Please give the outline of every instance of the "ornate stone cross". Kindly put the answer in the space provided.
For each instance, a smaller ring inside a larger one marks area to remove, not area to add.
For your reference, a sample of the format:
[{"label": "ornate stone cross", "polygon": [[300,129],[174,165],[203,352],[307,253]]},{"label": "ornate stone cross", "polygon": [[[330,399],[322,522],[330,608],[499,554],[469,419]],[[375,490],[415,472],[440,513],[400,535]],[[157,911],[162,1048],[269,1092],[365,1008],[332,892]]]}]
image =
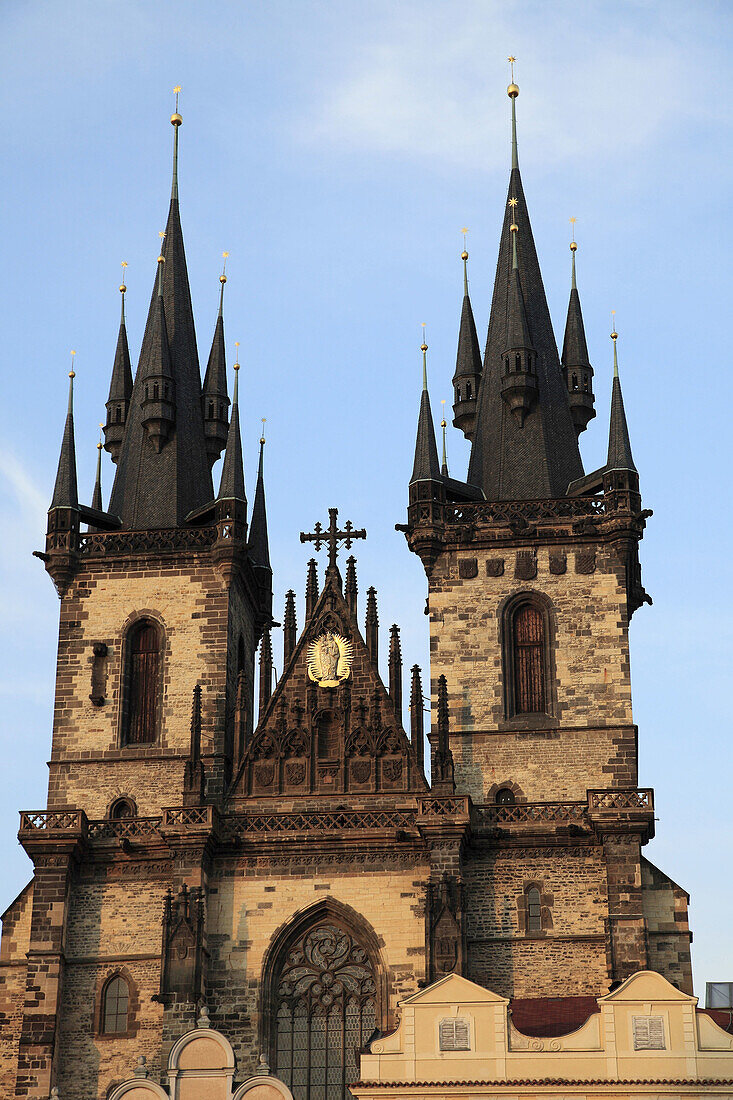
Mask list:
[{"label": "ornate stone cross", "polygon": [[327,529],[323,528],[320,522],[315,523],[314,532],[308,533],[300,533],[300,543],[314,542],[316,551],[320,550],[322,545],[328,545],[329,553],[329,570],[337,570],[337,556],[339,544],[343,543],[347,549],[351,548],[352,540],[359,539],[365,539],[367,534],[365,529],[354,529],[351,521],[347,521],[343,531],[338,529],[337,519],[338,513],[338,508],[329,508],[329,525]]}]

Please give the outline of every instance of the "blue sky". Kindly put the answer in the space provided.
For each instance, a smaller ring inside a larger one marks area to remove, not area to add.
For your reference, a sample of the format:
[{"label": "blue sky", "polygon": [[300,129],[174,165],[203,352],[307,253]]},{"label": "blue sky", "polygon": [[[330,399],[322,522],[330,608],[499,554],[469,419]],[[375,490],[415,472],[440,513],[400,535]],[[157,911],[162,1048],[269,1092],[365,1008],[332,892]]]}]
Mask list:
[{"label": "blue sky", "polygon": [[[568,217],[577,216],[578,276],[600,415],[581,439],[586,470],[599,466],[605,452],[610,381],[610,310],[616,309],[622,382],[645,505],[655,510],[641,549],[645,580],[655,605],[637,612],[631,630],[634,713],[640,728],[640,782],[657,788],[658,835],[645,853],[692,894],[695,982],[733,979],[731,847],[731,619],[730,398],[731,9],[727,3],[463,1],[171,3],[6,0],[0,13],[1,236],[0,295],[2,402],[0,417],[1,736],[6,750],[0,780],[1,909],[26,882],[30,864],[15,842],[18,809],[44,805],[50,742],[58,601],[34,550],[41,548],[62,428],[70,348],[76,349],[79,492],[91,497],[98,423],[103,417],[118,322],[120,261],[126,259],[130,348],[136,358],[167,209],[171,162],[173,85],[181,84],[181,206],[200,352],[205,362],[214,325],[222,250],[230,251],[224,320],[231,364],[234,340],[240,340],[242,426],[251,488],[261,416],[267,417],[267,489],[277,608],[288,586],[303,592],[307,551],[297,540],[334,503],[370,536],[358,550],[360,589],[378,586],[384,647],[390,622],[402,624],[405,662],[428,664],[423,571],[393,527],[404,519],[419,394],[421,322],[427,322],[433,408],[450,395],[461,295],[461,226],[469,226],[471,292],[481,339],[485,331],[509,166],[507,54],[517,55],[520,163],[556,334],[561,339],[569,286]],[[467,445],[451,430],[448,454],[453,474],[465,473]],[[107,496],[114,469],[105,455],[103,478]]]}]

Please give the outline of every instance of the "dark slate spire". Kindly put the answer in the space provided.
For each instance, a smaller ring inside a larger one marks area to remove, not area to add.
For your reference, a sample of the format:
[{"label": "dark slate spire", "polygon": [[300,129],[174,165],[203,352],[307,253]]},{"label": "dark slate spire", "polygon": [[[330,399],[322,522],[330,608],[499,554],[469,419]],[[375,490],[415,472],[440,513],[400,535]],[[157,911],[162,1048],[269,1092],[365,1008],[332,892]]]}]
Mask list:
[{"label": "dark slate spire", "polygon": [[[530,335],[520,277],[517,247],[518,226],[513,222],[509,229],[512,235],[512,266],[509,278],[509,289],[507,313],[507,328],[501,376],[501,396],[520,427],[523,427],[525,418],[537,400],[538,392],[536,367],[537,359]],[[510,199],[510,205],[516,205],[516,199]]]},{"label": "dark slate spire", "polygon": [[69,373],[69,387],[67,412],[56,478],[50,507],[49,511],[59,508],[74,510],[78,509],[78,499],[73,410],[73,382],[75,375],[73,368]]},{"label": "dark slate spire", "polygon": [[438,678],[437,693],[437,736],[433,744],[433,748],[431,764],[431,783],[432,789],[451,793],[455,790],[454,775],[454,762],[449,740],[449,714],[446,676],[442,675]]},{"label": "dark slate spire", "polygon": [[447,460],[446,432],[447,424],[445,417],[445,401],[442,401],[443,409],[443,413],[441,421],[442,441],[441,475],[445,478],[449,478],[449,472]]},{"label": "dark slate spire", "polygon": [[144,430],[157,453],[163,449],[174,426],[176,417],[175,388],[171,365],[163,298],[163,273],[164,258],[161,254],[158,259],[158,292],[152,317],[149,321],[138,370],[138,378],[141,383],[140,397],[142,410],[141,421]]},{"label": "dark slate spire", "polygon": [[[223,315],[223,298],[226,276],[225,269],[220,277],[220,298],[218,314],[203,386],[202,403],[208,460],[212,467],[219,457],[226,443],[227,437],[227,419],[229,403],[227,388]],[[228,255],[225,251],[224,256],[225,262]]]},{"label": "dark slate spire", "polygon": [[427,382],[427,367],[426,360],[427,344],[423,343],[421,347],[423,359],[423,383],[417,433],[414,464],[410,484],[421,481],[440,481],[441,477]]},{"label": "dark slate spire", "polygon": [[[256,485],[248,547],[253,563],[258,566],[270,569],[270,563],[268,533],[264,482],[263,461],[265,438],[264,433],[259,441],[260,448],[257,481]],[[263,419],[263,434],[265,421]]]},{"label": "dark slate spire", "polygon": [[577,435],[585,430],[589,422],[595,415],[592,381],[594,373],[589,361],[582,314],[576,279],[576,257],[577,245],[574,238],[570,245],[572,260],[571,287],[562,354],[562,366],[568,392],[571,414]]},{"label": "dark slate spire", "polygon": [[378,628],[379,624],[377,606],[377,591],[372,585],[367,591],[367,598],[365,632],[366,645],[372,664],[376,669],[378,666]]},{"label": "dark slate spire", "polygon": [[240,430],[238,403],[238,385],[239,363],[234,363],[235,376],[233,402],[225,453],[222,469],[218,500],[237,500],[243,503],[246,509],[246,499],[243,464],[243,457]]},{"label": "dark slate spire", "polygon": [[[171,371],[175,394],[175,422],[158,452],[144,426],[144,379],[140,368],[136,377],[109,507],[111,512],[120,516],[124,528],[143,529],[174,527],[183,524],[186,516],[210,501],[214,495],[205,440],[201,403],[201,384],[192,308],[178,202],[178,140],[181,117],[176,111],[171,120],[174,127],[174,163],[170,205],[163,246],[162,296]],[[159,308],[156,279],[141,351],[140,366],[149,359],[159,323]]]},{"label": "dark slate spire", "polygon": [[617,353],[617,342],[618,334],[615,329],[611,335],[613,341],[614,357],[614,371],[609,432],[609,442],[606,472],[619,471],[638,473],[633,460],[619,376]]},{"label": "dark slate spire", "polygon": [[95,481],[91,503],[91,508],[103,513],[103,503],[101,481],[101,462],[102,444],[100,439],[97,445],[97,455]]},{"label": "dark slate spire", "polygon": [[272,693],[272,675],[273,667],[270,629],[266,626],[263,632],[260,648],[259,704],[259,717],[263,715]]},{"label": "dark slate spire", "polygon": [[480,348],[469,294],[467,268],[468,252],[464,249],[462,256],[464,271],[464,292],[460,324],[455,373],[453,377],[454,397],[454,426],[462,431],[469,440],[473,438],[475,423],[476,405],[481,378],[482,368]]},{"label": "dark slate spire", "polygon": [[[516,199],[516,205],[507,206],[502,230],[481,385],[476,410],[476,424],[467,481],[483,490],[488,500],[515,500],[564,496],[570,481],[582,476],[582,466],[537,257],[518,164],[515,101],[519,90],[513,82],[507,90],[512,102],[512,165],[507,199]],[[512,224],[517,224],[521,259],[518,281],[521,290],[528,333],[536,359],[537,397],[522,422],[501,396],[512,296],[516,297],[516,284],[512,290]]]},{"label": "dark slate spire", "polygon": [[[132,371],[126,330],[125,309],[125,298],[126,286],[123,279],[120,289],[121,295],[121,318],[108,399],[106,404],[107,416],[104,429],[105,439],[105,448],[110,454],[113,462],[117,462],[125,431],[133,385]],[[123,262],[123,273],[127,264]]]}]

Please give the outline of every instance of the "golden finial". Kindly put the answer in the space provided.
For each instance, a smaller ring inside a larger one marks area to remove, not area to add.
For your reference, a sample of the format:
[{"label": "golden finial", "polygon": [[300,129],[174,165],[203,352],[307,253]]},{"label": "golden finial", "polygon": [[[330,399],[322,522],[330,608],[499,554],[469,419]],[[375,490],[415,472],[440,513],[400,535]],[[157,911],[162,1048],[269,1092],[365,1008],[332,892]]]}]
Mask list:
[{"label": "golden finial", "polygon": [[74,365],[74,358],[76,354],[76,350],[71,350],[71,358],[72,356],[71,365],[71,369],[68,375],[72,380],[75,376]]},{"label": "golden finial", "polygon": [[99,425],[100,432],[99,430],[99,440],[97,446],[97,450],[101,450],[103,445],[102,442],[102,433],[105,425],[101,422]]},{"label": "golden finial", "polygon": [[575,224],[577,220],[574,216],[569,219],[572,229],[572,239],[570,245],[570,250],[574,253],[577,249],[577,244],[575,240]]},{"label": "golden finial", "polygon": [[466,246],[467,242],[466,238],[469,231],[467,227],[462,227],[461,231],[463,238],[464,247],[462,252],[461,257],[465,262],[468,258],[468,254]]},{"label": "golden finial", "polygon": [[259,441],[261,445],[264,445],[266,441],[265,436],[265,430],[266,418],[261,418],[262,428],[262,435]]},{"label": "golden finial", "polygon": [[171,124],[175,127],[182,125],[182,118],[178,111],[179,94],[181,91],[181,86],[177,85],[173,90],[175,95],[175,111],[171,118]]},{"label": "golden finial", "polygon": [[508,204],[511,209],[512,218],[512,222],[510,226],[510,231],[514,233],[518,232],[518,226],[515,221],[514,217],[518,203],[517,197],[512,197],[508,200]]},{"label": "golden finial", "polygon": [[125,261],[121,261],[121,266],[123,270],[123,275],[122,282],[119,288],[121,293],[123,294],[126,292],[125,277],[125,270],[129,264]]},{"label": "golden finial", "polygon": [[222,275],[220,277],[220,283],[225,284],[227,280],[226,275],[226,261],[230,254],[228,251],[224,251],[222,254],[224,262],[223,267]]},{"label": "golden finial", "polygon": [[446,400],[441,398],[441,405],[443,406],[442,411],[441,427],[446,429],[447,423],[445,417],[445,410]]},{"label": "golden finial", "polygon": [[615,309],[611,311],[612,319],[612,328],[611,339],[615,341],[617,340],[618,336],[616,329],[615,322],[615,317],[616,311]]},{"label": "golden finial", "polygon": [[511,80],[507,90],[508,96],[513,99],[517,97],[519,93],[519,89],[514,80],[514,65],[516,61],[515,57],[510,55],[507,60],[510,64],[511,70]]},{"label": "golden finial", "polygon": [[421,350],[424,354],[428,349],[428,346],[426,342],[426,323],[421,323],[422,330],[422,335],[423,341],[421,346]]},{"label": "golden finial", "polygon": [[235,352],[235,358],[236,360],[233,368],[236,372],[240,369],[240,365],[238,361],[238,349],[240,345],[240,341],[235,341],[235,348],[237,349]]}]

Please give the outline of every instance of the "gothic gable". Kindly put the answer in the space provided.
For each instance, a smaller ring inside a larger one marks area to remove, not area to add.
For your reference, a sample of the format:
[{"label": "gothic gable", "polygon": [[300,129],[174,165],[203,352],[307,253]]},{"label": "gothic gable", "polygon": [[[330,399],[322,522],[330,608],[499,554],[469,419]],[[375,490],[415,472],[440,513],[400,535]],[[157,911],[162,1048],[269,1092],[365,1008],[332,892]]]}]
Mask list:
[{"label": "gothic gable", "polygon": [[323,591],[249,743],[229,798],[235,800],[251,797],[349,794],[368,795],[388,793],[424,792],[428,787],[395,707],[341,591],[340,578],[328,571]]}]

